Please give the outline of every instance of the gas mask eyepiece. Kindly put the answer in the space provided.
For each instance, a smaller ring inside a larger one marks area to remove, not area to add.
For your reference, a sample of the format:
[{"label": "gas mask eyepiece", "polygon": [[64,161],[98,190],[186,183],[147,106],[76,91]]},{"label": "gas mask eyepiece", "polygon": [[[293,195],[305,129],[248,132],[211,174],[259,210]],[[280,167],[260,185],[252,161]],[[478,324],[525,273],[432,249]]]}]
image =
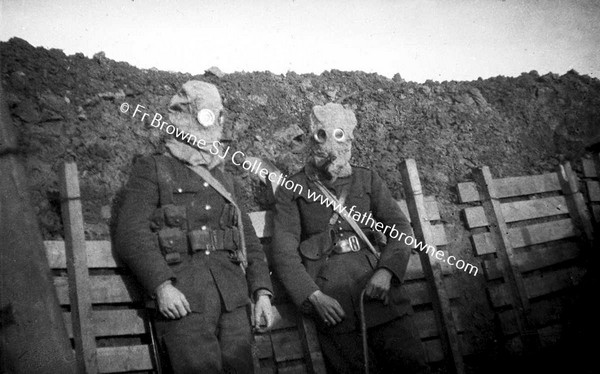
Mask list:
[{"label": "gas mask eyepiece", "polygon": [[212,110],[208,109],[203,109],[198,112],[197,117],[198,121],[202,126],[207,127],[213,126],[215,123],[216,119],[215,115]]}]

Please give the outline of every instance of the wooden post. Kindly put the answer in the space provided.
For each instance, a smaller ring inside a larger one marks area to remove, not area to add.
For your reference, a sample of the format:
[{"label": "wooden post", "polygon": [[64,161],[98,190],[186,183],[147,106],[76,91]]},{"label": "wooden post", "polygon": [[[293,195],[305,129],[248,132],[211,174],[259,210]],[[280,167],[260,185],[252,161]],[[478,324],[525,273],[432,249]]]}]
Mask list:
[{"label": "wooden post", "polygon": [[61,170],[60,183],[61,208],[65,233],[65,245],[69,286],[69,294],[71,305],[71,312],[73,324],[73,334],[78,371],[82,373],[93,374],[98,372],[95,337],[94,333],[89,274],[87,263],[87,257],[79,183],[76,163],[65,163]]},{"label": "wooden post", "polygon": [[520,271],[515,264],[514,257],[514,252],[509,239],[509,230],[502,214],[501,204],[499,200],[489,167],[485,166],[483,168],[477,169],[474,176],[481,196],[482,205],[489,224],[490,236],[493,244],[496,248],[498,258],[502,265],[502,274],[509,289],[512,301],[512,305],[515,310],[518,330],[523,342],[525,348],[529,350],[537,350],[540,344],[537,332],[529,317],[530,306],[528,296],[525,289]]},{"label": "wooden post", "polygon": [[37,220],[30,201],[25,169],[17,149],[16,128],[12,123],[7,106],[4,100],[4,92],[0,84],[0,372],[21,374],[30,373],[71,373],[75,371],[74,360],[67,332],[57,297]]},{"label": "wooden post", "polygon": [[325,364],[318,339],[316,328],[313,321],[298,312],[298,329],[303,347],[304,355],[306,363],[307,371],[310,374],[326,374]]},{"label": "wooden post", "polygon": [[566,199],[570,215],[576,227],[583,232],[589,245],[593,240],[593,229],[585,205],[584,197],[579,190],[579,184],[578,179],[571,167],[569,161],[558,167],[558,174],[561,187]]},{"label": "wooden post", "polygon": [[[419,254],[423,270],[429,285],[434,312],[447,364],[452,371],[461,374],[465,371],[458,340],[458,336],[451,310],[450,301],[445,286],[440,262],[430,257],[426,252],[420,251]],[[401,165],[401,171],[406,197],[407,204],[416,240],[427,244],[434,243],[434,238],[429,221],[426,216],[424,197],[415,160],[407,159]]]}]

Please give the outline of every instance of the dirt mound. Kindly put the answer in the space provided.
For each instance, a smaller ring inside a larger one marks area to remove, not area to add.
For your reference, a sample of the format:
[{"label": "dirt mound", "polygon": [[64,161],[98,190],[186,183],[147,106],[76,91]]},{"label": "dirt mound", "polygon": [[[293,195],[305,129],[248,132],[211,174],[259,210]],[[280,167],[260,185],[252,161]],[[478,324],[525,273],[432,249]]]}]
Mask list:
[{"label": "dirt mound", "polygon": [[[202,76],[140,69],[108,59],[100,52],[91,60],[78,53],[68,57],[61,50],[35,48],[22,39],[14,38],[0,45],[2,60],[2,77],[15,125],[19,127],[21,149],[26,155],[32,194],[46,239],[60,236],[62,231],[58,210],[56,175],[61,162],[69,158],[77,161],[81,175],[88,235],[98,237],[106,236],[112,201],[125,181],[134,156],[160,151],[163,133],[149,126],[149,117],[143,122],[119,111],[119,104],[143,105],[148,113],[165,113],[168,101],[182,83],[191,78],[206,80],[216,84],[224,95],[228,114],[226,134],[233,148],[252,156],[265,157],[289,173],[299,169],[303,157],[301,133],[307,129],[305,115],[312,105],[335,101],[353,106],[358,118],[353,163],[378,169],[395,193],[400,194],[398,163],[405,158],[416,158],[426,190],[449,202],[456,202],[453,186],[469,177],[472,167],[488,164],[498,176],[527,174],[550,170],[563,159],[575,159],[582,154],[584,141],[600,132],[600,82],[572,71],[564,75],[528,73],[516,78],[499,77],[471,82],[427,82],[423,84],[406,82],[397,75],[392,79],[360,72],[329,71],[319,75],[290,73],[278,76],[268,72],[215,74],[215,67]],[[265,190],[249,178],[246,186],[246,205],[251,209],[266,208]],[[229,163],[228,168],[244,180],[249,177],[241,169]]]},{"label": "dirt mound", "polygon": [[[280,76],[267,72],[222,74],[218,68],[211,68],[202,76],[142,69],[108,59],[100,52],[90,59],[78,54],[67,56],[60,50],[33,47],[24,40],[14,38],[0,45],[3,84],[15,126],[20,130],[20,149],[25,156],[32,198],[45,239],[62,238],[57,179],[59,167],[64,160],[75,160],[79,167],[87,239],[108,238],[112,214],[135,157],[163,150],[163,133],[149,125],[152,119],[131,118],[132,109],[140,103],[147,113],[164,115],[171,96],[190,78],[205,80],[216,84],[224,96],[228,114],[225,133],[232,148],[251,156],[267,158],[288,174],[299,169],[304,158],[303,135],[308,127],[306,116],[312,105],[335,101],[350,105],[355,110],[358,120],[353,158],[355,164],[374,168],[381,174],[397,197],[401,197],[399,162],[407,157],[416,159],[426,193],[438,195],[450,242],[450,248],[457,257],[475,263],[468,236],[459,217],[460,206],[456,194],[456,182],[468,180],[474,167],[489,165],[495,177],[525,175],[550,171],[563,160],[577,161],[583,153],[586,140],[600,136],[600,81],[571,71],[564,75],[547,74],[540,77],[535,70],[515,78],[499,77],[469,82],[406,82],[398,74],[392,79],[361,72],[328,71],[319,75],[290,73]],[[492,314],[486,302],[484,277],[464,276],[464,310],[472,319],[469,327],[475,347],[490,345],[493,338]],[[227,166],[244,184],[242,201],[250,211],[269,208],[270,200],[266,189],[239,167],[228,162]],[[121,112],[120,107],[125,102],[132,106],[127,115]]]}]

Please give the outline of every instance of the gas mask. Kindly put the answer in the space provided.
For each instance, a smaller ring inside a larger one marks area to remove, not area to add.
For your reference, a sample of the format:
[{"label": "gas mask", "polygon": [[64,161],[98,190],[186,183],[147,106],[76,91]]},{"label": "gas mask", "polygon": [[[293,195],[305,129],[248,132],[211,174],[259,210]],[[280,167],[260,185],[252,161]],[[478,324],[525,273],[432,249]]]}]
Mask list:
[{"label": "gas mask", "polygon": [[[193,80],[184,83],[181,89],[171,100],[169,107],[169,121],[178,128],[184,135],[167,140],[166,146],[174,156],[193,165],[204,164],[211,168],[219,163],[220,158],[208,152],[214,142],[220,140],[223,132],[223,125],[224,121],[223,112],[224,108],[217,87],[209,83]],[[182,139],[189,133],[189,137]]]},{"label": "gas mask", "polygon": [[349,161],[351,157],[351,151],[353,136],[353,131],[357,124],[356,118],[353,112],[349,109],[344,108],[341,104],[329,103],[324,106],[314,106],[310,118],[309,163],[314,168],[327,179],[334,180],[340,177],[346,177],[351,175],[351,167]]}]

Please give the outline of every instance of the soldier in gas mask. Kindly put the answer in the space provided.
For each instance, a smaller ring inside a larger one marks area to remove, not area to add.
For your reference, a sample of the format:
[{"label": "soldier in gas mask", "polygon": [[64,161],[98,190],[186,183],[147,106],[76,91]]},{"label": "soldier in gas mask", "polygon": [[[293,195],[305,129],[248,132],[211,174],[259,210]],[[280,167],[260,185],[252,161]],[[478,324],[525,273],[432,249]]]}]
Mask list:
[{"label": "soldier in gas mask", "polygon": [[[310,120],[309,156],[302,171],[290,178],[303,188],[299,194],[285,188],[277,189],[273,243],[273,267],[295,304],[314,317],[319,334],[319,338],[329,371],[343,373],[361,372],[364,367],[361,336],[361,291],[364,290],[365,322],[368,331],[369,359],[372,371],[413,373],[428,371],[420,339],[412,321],[412,307],[402,287],[411,249],[402,242],[390,238],[391,231],[382,233],[371,228],[387,226],[407,235],[412,233],[410,224],[398,206],[384,182],[375,171],[350,165],[353,131],[357,123],[354,113],[339,104],[331,103],[313,107]],[[331,204],[316,196],[315,192],[328,200]]]},{"label": "soldier in gas mask", "polygon": [[199,81],[188,81],[172,99],[169,108],[169,121],[180,130],[180,138],[171,138],[166,143],[167,153],[140,158],[134,166],[119,215],[116,233],[116,248],[120,256],[146,291],[155,301],[158,314],[155,322],[158,339],[166,347],[167,360],[175,373],[206,373],[229,372],[246,373],[252,371],[251,332],[247,307],[251,298],[255,303],[253,324],[262,331],[269,329],[273,322],[270,300],[271,284],[266,259],[260,243],[246,214],[240,211],[235,199],[233,177],[223,170],[224,157],[210,150],[222,136],[224,108],[217,88],[211,84]]}]

